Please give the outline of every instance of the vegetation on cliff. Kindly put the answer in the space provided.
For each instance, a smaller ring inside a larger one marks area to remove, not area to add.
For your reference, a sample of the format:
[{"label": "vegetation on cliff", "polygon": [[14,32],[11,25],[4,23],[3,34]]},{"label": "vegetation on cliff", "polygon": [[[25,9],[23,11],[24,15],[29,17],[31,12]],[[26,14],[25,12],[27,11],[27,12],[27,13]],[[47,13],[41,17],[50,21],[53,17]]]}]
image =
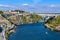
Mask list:
[{"label": "vegetation on cliff", "polygon": [[0,14],[3,14],[3,12],[4,11],[0,10]]},{"label": "vegetation on cliff", "polygon": [[31,20],[32,18],[32,22],[38,22],[42,20],[42,17],[37,15],[38,14],[32,14],[30,17]]},{"label": "vegetation on cliff", "polygon": [[15,12],[24,13],[26,11],[20,10],[11,10],[11,12]]},{"label": "vegetation on cliff", "polygon": [[57,30],[60,31],[60,15],[56,16],[58,17],[53,17],[45,23],[45,27],[46,26],[51,29],[53,30]]},{"label": "vegetation on cliff", "polygon": [[42,17],[36,14],[21,14],[23,15],[12,16],[8,19],[13,23],[17,23],[15,24],[19,23],[21,24],[24,23],[22,24],[30,23],[41,22],[42,21]]}]

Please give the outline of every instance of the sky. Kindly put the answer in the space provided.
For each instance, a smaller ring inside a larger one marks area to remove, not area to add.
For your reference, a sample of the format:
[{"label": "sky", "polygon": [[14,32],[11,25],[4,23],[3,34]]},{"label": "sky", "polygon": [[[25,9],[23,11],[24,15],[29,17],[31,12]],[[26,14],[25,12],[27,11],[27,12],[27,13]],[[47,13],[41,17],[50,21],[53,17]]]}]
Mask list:
[{"label": "sky", "polygon": [[0,0],[0,10],[14,10],[18,9],[23,10],[30,12],[47,12],[56,13],[60,13],[60,0]]}]

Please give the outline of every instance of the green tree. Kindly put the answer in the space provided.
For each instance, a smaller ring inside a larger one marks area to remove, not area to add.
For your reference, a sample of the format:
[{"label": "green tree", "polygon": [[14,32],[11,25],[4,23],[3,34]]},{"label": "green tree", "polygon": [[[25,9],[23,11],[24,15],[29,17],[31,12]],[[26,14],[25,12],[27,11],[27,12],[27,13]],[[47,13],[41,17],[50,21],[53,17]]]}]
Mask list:
[{"label": "green tree", "polygon": [[2,12],[4,11],[0,11],[0,14],[4,13]]},{"label": "green tree", "polygon": [[22,18],[23,23],[26,23],[26,17],[24,16],[20,17]]},{"label": "green tree", "polygon": [[33,14],[29,17],[34,21],[32,22],[37,22],[41,21],[42,17],[36,14]]},{"label": "green tree", "polygon": [[11,10],[12,12],[16,11],[14,12],[24,13],[26,11],[20,10]]}]

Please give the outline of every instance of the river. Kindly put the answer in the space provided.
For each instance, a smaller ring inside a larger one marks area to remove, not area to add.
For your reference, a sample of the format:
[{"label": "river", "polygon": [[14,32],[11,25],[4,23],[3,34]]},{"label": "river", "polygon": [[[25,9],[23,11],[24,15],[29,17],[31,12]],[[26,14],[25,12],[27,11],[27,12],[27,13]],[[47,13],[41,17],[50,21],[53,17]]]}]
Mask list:
[{"label": "river", "polygon": [[27,24],[22,24],[24,25],[17,26],[16,31],[9,36],[8,40],[60,40],[60,32],[55,32],[50,30],[46,28],[45,29],[44,22],[40,22],[40,23]]}]

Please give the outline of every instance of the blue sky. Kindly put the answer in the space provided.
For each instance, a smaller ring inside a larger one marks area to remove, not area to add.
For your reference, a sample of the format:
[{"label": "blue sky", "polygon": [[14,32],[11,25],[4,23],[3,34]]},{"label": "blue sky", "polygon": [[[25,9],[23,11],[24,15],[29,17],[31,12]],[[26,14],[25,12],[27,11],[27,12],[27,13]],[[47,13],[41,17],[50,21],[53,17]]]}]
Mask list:
[{"label": "blue sky", "polygon": [[5,4],[12,5],[12,4],[14,5],[17,4],[15,5],[20,4],[26,3],[31,4],[60,4],[60,0],[0,0],[0,4]]},{"label": "blue sky", "polygon": [[7,10],[12,9],[10,10],[19,9],[27,11],[38,12],[60,12],[59,9],[60,11],[60,0],[0,0],[0,9],[3,10]]},{"label": "blue sky", "polygon": [[34,4],[36,5],[40,4],[38,5],[43,4],[60,4],[60,0],[0,0],[0,4],[12,5],[17,5],[26,3],[29,4]]}]

